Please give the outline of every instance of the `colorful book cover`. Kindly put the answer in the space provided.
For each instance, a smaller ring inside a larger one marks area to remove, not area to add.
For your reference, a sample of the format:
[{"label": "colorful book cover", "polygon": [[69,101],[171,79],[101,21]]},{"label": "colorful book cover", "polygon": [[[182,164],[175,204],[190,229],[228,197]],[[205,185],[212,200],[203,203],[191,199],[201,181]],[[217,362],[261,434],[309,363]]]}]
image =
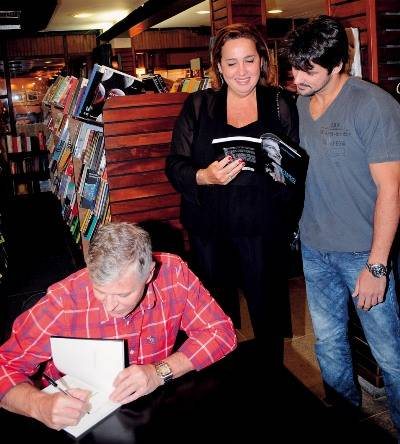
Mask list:
[{"label": "colorful book cover", "polygon": [[88,170],[87,172],[85,181],[82,193],[82,196],[80,204],[81,208],[84,208],[88,209],[93,210],[95,206],[97,194],[100,182],[100,177],[95,170]]},{"label": "colorful book cover", "polygon": [[135,77],[108,67],[102,66],[99,71],[102,75],[100,80],[97,84],[94,81],[91,87],[96,89],[88,94],[80,115],[91,120],[101,121],[101,116],[104,105],[107,99],[112,96],[121,96],[145,93],[145,89],[142,81]]}]

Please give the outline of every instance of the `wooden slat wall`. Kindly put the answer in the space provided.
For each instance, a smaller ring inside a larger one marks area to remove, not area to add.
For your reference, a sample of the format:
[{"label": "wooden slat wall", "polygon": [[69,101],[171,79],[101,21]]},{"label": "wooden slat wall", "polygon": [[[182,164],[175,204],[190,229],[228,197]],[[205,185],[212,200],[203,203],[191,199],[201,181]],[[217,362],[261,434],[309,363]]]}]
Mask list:
[{"label": "wooden slat wall", "polygon": [[374,19],[370,11],[375,0],[328,0],[328,14],[341,20],[345,27],[354,27],[359,28],[360,35],[361,51],[362,72],[363,78],[377,82],[377,74],[375,65],[373,65],[374,56],[376,64],[376,40],[373,42],[374,25],[373,24]]},{"label": "wooden slat wall", "polygon": [[247,0],[244,2],[241,0],[210,0],[210,5],[212,28],[213,36],[217,33],[219,29],[229,24],[241,22],[250,23],[259,26],[265,26],[266,22],[266,9],[265,0]]},{"label": "wooden slat wall", "polygon": [[44,55],[55,55],[59,56],[64,54],[63,37],[61,36],[44,36],[46,37],[15,38],[7,41],[7,50],[9,57],[24,57]]},{"label": "wooden slat wall", "polygon": [[93,49],[97,46],[96,38],[96,34],[73,34],[71,35],[66,35],[66,39],[67,43],[68,53],[71,54],[91,53]]},{"label": "wooden slat wall", "polygon": [[376,9],[377,37],[378,43],[377,47],[378,57],[378,70],[379,84],[396,98],[400,102],[400,0],[376,0]]},{"label": "wooden slat wall", "polygon": [[400,94],[396,91],[400,81],[400,0],[328,0],[328,8],[329,14],[340,19],[346,27],[357,27],[360,31],[362,67],[363,77],[380,85],[400,102]]},{"label": "wooden slat wall", "polygon": [[110,200],[112,221],[128,221],[140,223],[147,222],[160,222],[174,229],[183,230],[179,221],[180,207],[180,197],[170,184],[164,172],[165,164],[165,159],[170,150],[170,143],[174,124],[187,94],[183,93],[167,94],[145,94],[136,96],[114,97],[107,101],[106,106],[103,112],[108,181],[110,188]]},{"label": "wooden slat wall", "polygon": [[193,29],[179,28],[175,28],[171,29],[167,29],[147,30],[138,35],[131,37],[131,43],[135,51],[150,50],[189,48],[203,48],[209,46],[209,33],[201,33],[197,32]]},{"label": "wooden slat wall", "polygon": [[[81,34],[59,35],[49,35],[25,37],[18,37],[7,40],[6,44],[9,57],[21,57],[44,56],[63,56],[66,48],[69,54],[90,54],[96,45],[96,35],[92,33]],[[67,42],[64,49],[64,39]]]}]

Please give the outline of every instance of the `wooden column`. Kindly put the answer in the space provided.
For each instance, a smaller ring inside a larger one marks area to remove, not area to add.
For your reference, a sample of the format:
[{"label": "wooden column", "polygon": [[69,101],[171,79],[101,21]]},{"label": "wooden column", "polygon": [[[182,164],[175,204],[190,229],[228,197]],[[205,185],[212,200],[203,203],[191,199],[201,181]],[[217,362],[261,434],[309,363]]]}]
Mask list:
[{"label": "wooden column", "polygon": [[212,34],[215,35],[218,30],[229,24],[242,22],[249,23],[261,28],[265,28],[266,20],[266,7],[265,0],[246,0],[246,2],[239,0],[210,0],[211,21],[212,27]]}]

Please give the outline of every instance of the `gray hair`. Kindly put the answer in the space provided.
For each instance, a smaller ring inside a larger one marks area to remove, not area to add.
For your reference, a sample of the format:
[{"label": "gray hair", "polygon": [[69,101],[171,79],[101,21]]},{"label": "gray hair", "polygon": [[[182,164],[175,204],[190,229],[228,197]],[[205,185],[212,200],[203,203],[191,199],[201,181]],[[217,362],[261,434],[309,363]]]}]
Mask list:
[{"label": "gray hair", "polygon": [[90,277],[93,282],[100,284],[111,282],[118,278],[129,266],[135,265],[137,270],[142,277],[147,277],[147,274],[150,270],[152,262],[152,252],[150,236],[144,229],[132,223],[122,222],[110,223],[99,228],[96,234],[93,238],[90,243],[88,252],[87,265]]}]

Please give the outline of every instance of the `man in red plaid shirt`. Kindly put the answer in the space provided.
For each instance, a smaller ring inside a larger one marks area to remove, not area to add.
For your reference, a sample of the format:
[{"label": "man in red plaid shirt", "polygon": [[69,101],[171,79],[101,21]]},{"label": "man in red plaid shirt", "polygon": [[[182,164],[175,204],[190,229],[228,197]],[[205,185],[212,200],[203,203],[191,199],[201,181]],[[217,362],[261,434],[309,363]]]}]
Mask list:
[{"label": "man in red plaid shirt", "polygon": [[[49,287],[47,294],[32,308],[18,317],[14,324],[11,337],[0,348],[0,406],[10,411],[35,418],[52,428],[58,429],[71,425],[76,425],[89,408],[87,391],[78,389],[69,390],[73,397],[67,396],[62,393],[48,394],[41,391],[31,383],[30,377],[37,372],[39,364],[46,363],[45,373],[55,379],[61,377],[51,360],[50,336],[65,336],[87,338],[126,339],[130,366],[121,371],[115,380],[111,400],[124,404],[152,392],[159,386],[192,370],[200,370],[225,356],[236,347],[236,336],[231,320],[224,313],[183,260],[173,254],[161,253],[152,254],[150,238],[147,232],[132,223],[112,223],[100,228],[90,245],[86,268]],[[187,333],[187,339],[177,351],[172,352],[179,329]]]}]

